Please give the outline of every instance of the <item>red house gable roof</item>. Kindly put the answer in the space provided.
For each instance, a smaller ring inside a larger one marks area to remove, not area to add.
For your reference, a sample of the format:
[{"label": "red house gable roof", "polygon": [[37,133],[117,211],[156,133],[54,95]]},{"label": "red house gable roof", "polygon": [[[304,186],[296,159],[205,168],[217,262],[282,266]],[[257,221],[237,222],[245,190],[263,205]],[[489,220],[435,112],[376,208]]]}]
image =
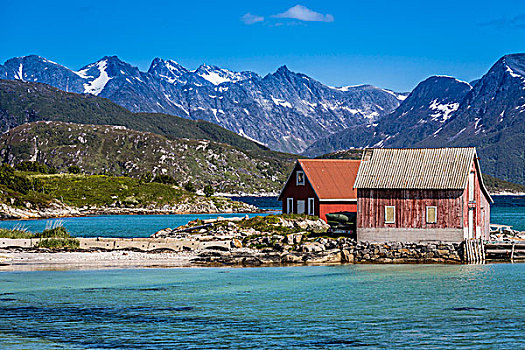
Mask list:
[{"label": "red house gable roof", "polygon": [[335,199],[357,199],[357,191],[353,188],[361,160],[335,160],[301,159],[297,161],[305,173],[307,179],[320,200]]}]

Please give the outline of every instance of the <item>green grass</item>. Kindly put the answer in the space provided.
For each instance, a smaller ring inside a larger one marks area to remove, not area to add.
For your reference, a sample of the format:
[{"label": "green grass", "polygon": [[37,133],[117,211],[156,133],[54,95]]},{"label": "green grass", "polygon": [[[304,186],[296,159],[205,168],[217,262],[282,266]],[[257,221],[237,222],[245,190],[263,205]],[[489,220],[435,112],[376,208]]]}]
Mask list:
[{"label": "green grass", "polygon": [[59,249],[77,249],[80,245],[79,240],[71,236],[63,226],[59,223],[58,225],[53,225],[53,227],[47,228],[42,232],[32,233],[22,228],[6,229],[0,229],[0,238],[21,239],[36,239],[41,238],[37,246],[38,248]]},{"label": "green grass", "polygon": [[26,239],[35,238],[34,234],[25,230],[26,229],[20,229],[14,228],[16,229],[10,229],[0,228],[0,238],[19,239]]},{"label": "green grass", "polygon": [[68,205],[77,207],[90,206],[109,206],[117,202],[121,203],[121,206],[129,206],[144,207],[151,204],[156,205],[173,204],[179,202],[186,197],[193,197],[194,195],[170,185],[155,183],[140,183],[139,179],[127,177],[121,177],[101,175],[83,175],[62,174],[58,175],[31,175],[37,177],[43,182],[46,194],[63,202]]}]

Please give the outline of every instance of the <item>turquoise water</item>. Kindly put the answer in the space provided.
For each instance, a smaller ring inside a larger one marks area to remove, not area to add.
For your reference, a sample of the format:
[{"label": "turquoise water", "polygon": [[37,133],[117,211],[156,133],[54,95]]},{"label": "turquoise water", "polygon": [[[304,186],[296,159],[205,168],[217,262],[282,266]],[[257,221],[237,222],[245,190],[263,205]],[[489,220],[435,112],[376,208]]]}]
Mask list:
[{"label": "turquoise water", "polygon": [[494,203],[491,207],[491,223],[498,224],[511,225],[516,230],[525,231],[525,196],[493,196]]},{"label": "turquoise water", "polygon": [[7,228],[21,227],[33,232],[38,232],[57,221],[61,222],[73,236],[80,237],[121,237],[125,238],[136,237],[147,237],[160,230],[166,228],[174,228],[186,224],[190,221],[198,219],[206,219],[215,218],[219,216],[226,217],[243,217],[247,215],[251,217],[264,214],[186,214],[182,215],[110,215],[87,217],[65,218],[50,220],[46,219],[38,220],[16,220],[0,221],[0,227]]},{"label": "turquoise water", "polygon": [[336,349],[356,347],[370,349],[521,349],[525,348],[525,264],[496,264],[490,265],[357,265],[321,267],[169,269],[79,271],[0,272],[0,349],[308,349]]}]

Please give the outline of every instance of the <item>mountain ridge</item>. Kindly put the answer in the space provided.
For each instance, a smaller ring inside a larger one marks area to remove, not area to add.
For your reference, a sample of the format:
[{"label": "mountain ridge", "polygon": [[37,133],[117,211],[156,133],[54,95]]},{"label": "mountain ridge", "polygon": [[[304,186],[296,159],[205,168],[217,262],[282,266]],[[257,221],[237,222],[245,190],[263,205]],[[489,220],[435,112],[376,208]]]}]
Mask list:
[{"label": "mountain ridge", "polygon": [[0,78],[46,83],[67,92],[88,93],[107,98],[133,112],[165,113],[195,120],[200,119],[212,122],[277,150],[297,153],[305,150],[312,142],[325,136],[354,125],[367,124],[398,107],[405,95],[388,90],[365,85],[348,88],[334,88],[323,84],[301,73],[292,72],[284,65],[263,77],[251,71],[237,72],[215,66],[204,64],[193,70],[189,70],[175,61],[156,58],[152,61],[148,71],[144,72],[114,56],[107,56],[76,71],[36,55],[8,59],[0,69]]}]

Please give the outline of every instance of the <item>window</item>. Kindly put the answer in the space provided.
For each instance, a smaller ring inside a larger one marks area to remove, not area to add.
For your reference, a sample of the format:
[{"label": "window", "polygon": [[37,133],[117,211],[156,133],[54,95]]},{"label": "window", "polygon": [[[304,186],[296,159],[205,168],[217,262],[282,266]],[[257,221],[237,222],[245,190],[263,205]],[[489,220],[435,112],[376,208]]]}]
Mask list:
[{"label": "window", "polygon": [[293,198],[287,198],[287,213],[289,214],[293,213]]},{"label": "window", "polygon": [[395,223],[395,206],[385,206],[385,223]]},{"label": "window", "polygon": [[475,200],[475,188],[474,190],[475,184],[475,174],[474,172],[470,172],[469,174],[468,183],[468,198],[469,202],[474,202]]},{"label": "window", "polygon": [[296,185],[305,185],[305,179],[304,172],[302,171],[297,171],[296,174]]},{"label": "window", "polygon": [[311,216],[315,215],[315,209],[314,207],[315,203],[315,199],[313,198],[308,198],[308,215],[312,215]]},{"label": "window", "polygon": [[296,213],[299,214],[305,214],[305,200],[297,200],[296,205]]},{"label": "window", "polygon": [[435,206],[427,206],[426,209],[426,222],[430,224],[435,224],[437,221],[437,207]]}]

